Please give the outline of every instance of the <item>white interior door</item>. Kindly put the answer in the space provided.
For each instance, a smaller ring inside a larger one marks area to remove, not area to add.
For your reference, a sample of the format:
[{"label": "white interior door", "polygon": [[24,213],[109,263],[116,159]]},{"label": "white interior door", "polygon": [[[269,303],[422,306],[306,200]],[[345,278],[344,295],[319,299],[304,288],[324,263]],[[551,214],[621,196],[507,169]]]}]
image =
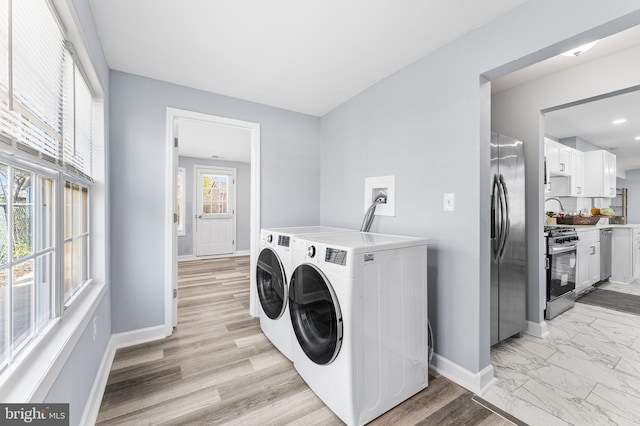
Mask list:
[{"label": "white interior door", "polygon": [[232,168],[210,168],[196,167],[195,173],[196,183],[196,195],[195,234],[196,256],[209,256],[235,253],[235,242],[236,226],[235,222],[236,178],[236,170]]}]

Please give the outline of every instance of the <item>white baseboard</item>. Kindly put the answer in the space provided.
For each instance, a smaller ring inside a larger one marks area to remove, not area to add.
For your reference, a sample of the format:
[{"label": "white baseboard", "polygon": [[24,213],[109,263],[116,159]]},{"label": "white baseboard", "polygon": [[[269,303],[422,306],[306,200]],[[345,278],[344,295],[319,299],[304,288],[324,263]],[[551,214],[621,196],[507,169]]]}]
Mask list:
[{"label": "white baseboard", "polygon": [[494,369],[491,364],[486,367],[476,374],[438,354],[434,353],[430,366],[441,375],[476,394],[481,395],[489,389],[496,381],[494,377]]},{"label": "white baseboard", "polygon": [[108,343],[105,353],[103,357],[97,374],[90,392],[81,420],[79,424],[84,425],[90,425],[95,424],[98,416],[101,403],[106,386],[110,370],[112,365],[116,350],[114,335],[112,335]]},{"label": "white baseboard", "polygon": [[165,328],[163,325],[121,333],[111,335],[111,336],[88,398],[81,420],[79,424],[84,425],[90,425],[95,424],[97,418],[109,375],[113,362],[116,351],[118,349],[165,338]]},{"label": "white baseboard", "polygon": [[544,321],[537,323],[526,321],[526,328],[524,332],[535,337],[542,338],[546,338],[549,334],[547,327],[547,323]]},{"label": "white baseboard", "polygon": [[116,349],[127,347],[162,339],[166,337],[165,328],[164,324],[159,326],[150,327],[142,329],[134,330],[127,332],[115,334],[113,336],[114,342]]},{"label": "white baseboard", "polygon": [[234,253],[221,255],[209,256],[182,255],[177,257],[177,261],[180,262],[184,261],[201,260],[220,258],[229,257],[246,256],[250,256],[250,250],[241,250]]}]

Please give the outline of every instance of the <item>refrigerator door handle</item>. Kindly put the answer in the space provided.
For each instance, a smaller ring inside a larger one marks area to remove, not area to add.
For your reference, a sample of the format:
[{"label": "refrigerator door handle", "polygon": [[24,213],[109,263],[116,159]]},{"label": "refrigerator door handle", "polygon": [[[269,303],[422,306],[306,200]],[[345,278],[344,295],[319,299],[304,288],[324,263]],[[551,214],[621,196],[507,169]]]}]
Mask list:
[{"label": "refrigerator door handle", "polygon": [[491,197],[491,233],[492,255],[494,262],[497,258],[499,247],[499,236],[500,232],[498,227],[500,222],[499,213],[500,215],[500,198],[499,191],[500,193],[499,183],[497,175],[494,175],[493,180],[492,192]]},{"label": "refrigerator door handle", "polygon": [[501,190],[502,197],[504,200],[503,208],[504,210],[504,217],[502,225],[504,229],[501,232],[502,240],[499,254],[499,258],[503,259],[506,252],[506,248],[507,242],[509,238],[510,228],[509,205],[509,196],[508,192],[504,178],[502,174],[500,174],[499,179]]}]

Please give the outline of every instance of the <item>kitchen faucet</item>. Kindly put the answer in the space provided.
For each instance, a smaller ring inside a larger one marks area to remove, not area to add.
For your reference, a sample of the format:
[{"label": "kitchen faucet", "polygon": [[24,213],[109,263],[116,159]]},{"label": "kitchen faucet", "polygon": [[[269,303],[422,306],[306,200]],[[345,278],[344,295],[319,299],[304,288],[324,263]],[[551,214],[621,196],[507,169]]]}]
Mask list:
[{"label": "kitchen faucet", "polygon": [[564,212],[564,208],[560,199],[559,198],[551,197],[552,198],[547,198],[545,199],[545,203],[550,200],[554,200],[558,202],[560,207],[560,211]]}]

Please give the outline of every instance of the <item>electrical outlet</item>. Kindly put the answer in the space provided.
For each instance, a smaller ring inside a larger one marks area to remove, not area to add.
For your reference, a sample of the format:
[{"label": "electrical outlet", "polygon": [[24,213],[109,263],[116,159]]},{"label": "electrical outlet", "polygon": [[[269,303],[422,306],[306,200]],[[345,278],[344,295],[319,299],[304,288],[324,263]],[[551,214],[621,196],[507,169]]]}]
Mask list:
[{"label": "electrical outlet", "polygon": [[97,315],[93,320],[93,341],[97,340],[96,339],[97,331]]},{"label": "electrical outlet", "polygon": [[453,193],[445,193],[444,196],[444,201],[443,210],[446,211],[454,211],[455,205],[455,194]]}]

